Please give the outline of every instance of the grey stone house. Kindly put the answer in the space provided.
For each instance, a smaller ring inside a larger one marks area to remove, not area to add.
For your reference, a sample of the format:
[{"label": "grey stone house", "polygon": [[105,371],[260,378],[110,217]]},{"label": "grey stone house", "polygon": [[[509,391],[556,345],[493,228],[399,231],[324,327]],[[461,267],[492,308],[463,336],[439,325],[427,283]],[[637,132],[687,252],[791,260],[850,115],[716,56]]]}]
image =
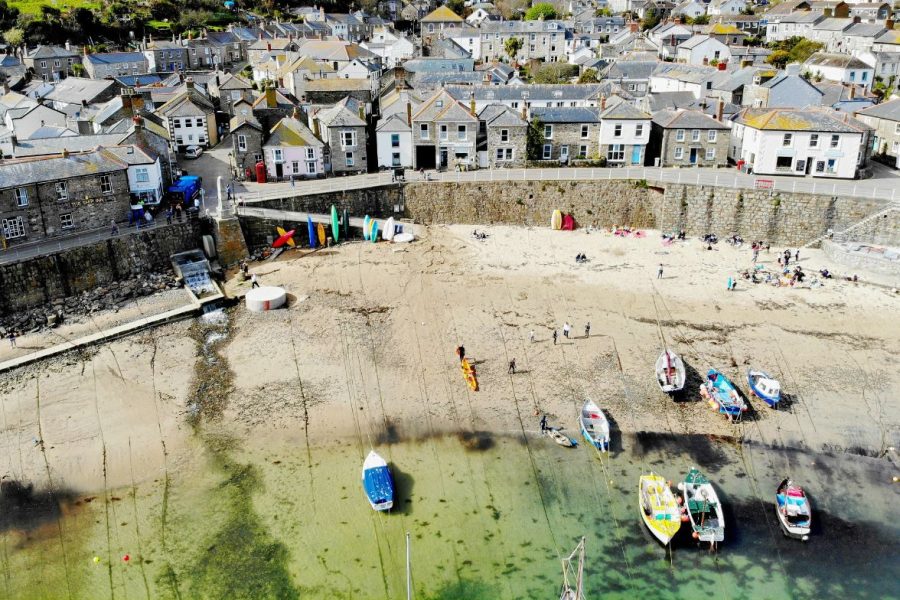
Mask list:
[{"label": "grey stone house", "polygon": [[130,198],[127,165],[112,152],[102,147],[86,152],[70,154],[66,151],[50,157],[13,159],[0,163],[0,232],[7,247],[97,228],[108,227],[113,220],[121,221],[128,217]]},{"label": "grey stone house", "polygon": [[474,167],[477,156],[477,138],[480,120],[474,115],[475,100],[471,100],[471,108],[467,108],[446,90],[440,90],[419,107],[412,117],[412,137],[414,148],[414,167],[427,169],[455,167]]},{"label": "grey stone house", "polygon": [[83,61],[84,68],[89,77],[93,79],[103,79],[131,75],[141,75],[149,73],[147,57],[141,52],[112,52],[110,53],[98,53],[85,55]]},{"label": "grey stone house", "polygon": [[256,164],[263,159],[263,127],[251,113],[235,115],[230,121],[230,127],[232,147],[232,168],[236,170],[236,174],[246,176],[249,169],[251,177],[255,176],[254,169]]},{"label": "grey stone house", "polygon": [[155,41],[151,39],[149,43],[143,45],[142,51],[148,62],[148,72],[157,73],[171,73],[183,71],[186,69],[189,63],[188,56],[188,50],[181,44],[175,41],[161,40]]},{"label": "grey stone house", "polygon": [[478,151],[486,151],[488,164],[490,168],[520,168],[526,166],[527,154],[527,136],[528,122],[513,110],[500,104],[486,106],[478,115],[480,126],[478,145]]},{"label": "grey stone house", "polygon": [[219,110],[233,116],[236,114],[233,107],[234,103],[238,102],[242,100],[252,103],[254,100],[254,93],[252,84],[240,76],[224,73],[217,72],[214,77],[208,84],[209,93],[211,97],[217,99],[219,103]]},{"label": "grey stone house", "polygon": [[[723,123],[700,112],[689,110],[665,110],[657,113],[652,117],[650,137],[646,154],[645,164],[649,166],[671,167],[676,166],[699,166],[706,167],[727,165],[730,140],[730,129]],[[655,162],[658,156],[659,164]]]},{"label": "grey stone house", "polygon": [[896,168],[900,168],[900,99],[894,99],[865,109],[856,113],[855,117],[860,121],[871,127],[875,130],[873,136],[873,156],[886,162]]},{"label": "grey stone house", "polygon": [[33,71],[36,77],[46,81],[56,81],[74,74],[73,65],[82,63],[82,56],[68,48],[41,45],[30,51],[26,50],[23,60],[25,67]]},{"label": "grey stone house", "polygon": [[535,149],[537,160],[557,161],[564,164],[574,159],[589,159],[593,157],[599,157],[600,109],[595,107],[536,107],[531,109],[532,121],[541,128],[543,140],[540,148]]},{"label": "grey stone house", "polygon": [[337,174],[365,173],[368,169],[366,108],[364,104],[350,97],[345,98],[331,107],[310,110],[310,119],[313,124],[313,131],[325,144],[324,160],[326,174]]}]

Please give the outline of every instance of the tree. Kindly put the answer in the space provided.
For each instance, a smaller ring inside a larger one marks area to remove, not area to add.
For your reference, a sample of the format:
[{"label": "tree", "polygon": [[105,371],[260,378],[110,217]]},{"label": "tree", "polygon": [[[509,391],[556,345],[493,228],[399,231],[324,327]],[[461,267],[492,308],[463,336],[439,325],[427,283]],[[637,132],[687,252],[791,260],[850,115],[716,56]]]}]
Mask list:
[{"label": "tree", "polygon": [[446,3],[446,7],[448,8],[458,15],[462,16],[465,10],[465,4],[464,0],[448,0]]},{"label": "tree", "polygon": [[82,64],[78,63],[72,63],[72,74],[77,77],[83,77],[85,74],[85,68]]},{"label": "tree", "polygon": [[599,80],[597,76],[597,69],[589,68],[584,71],[579,78],[577,82],[579,84],[599,83]]},{"label": "tree", "polygon": [[24,31],[20,28],[14,27],[7,30],[3,33],[3,38],[9,45],[13,47],[17,47],[21,45],[24,41]]},{"label": "tree", "polygon": [[555,7],[550,2],[537,2],[525,12],[525,20],[547,20],[554,19],[558,16]]},{"label": "tree", "polygon": [[7,0],[0,0],[0,31],[5,31],[15,26],[19,15],[19,9],[8,5]]},{"label": "tree", "polygon": [[652,29],[658,25],[661,20],[655,9],[651,8],[645,12],[645,16],[641,23],[641,30],[646,31]]},{"label": "tree", "polygon": [[533,77],[533,82],[539,84],[560,84],[569,83],[570,79],[578,75],[578,66],[569,64],[556,62],[558,63],[545,63],[535,70]]},{"label": "tree", "polygon": [[512,37],[507,39],[505,43],[505,50],[511,61],[514,65],[517,61],[516,57],[519,51],[520,51],[524,44],[522,38]]},{"label": "tree", "polygon": [[779,69],[784,69],[786,65],[790,59],[790,55],[787,51],[781,50],[777,50],[767,57],[766,62],[774,66]]},{"label": "tree", "polygon": [[811,55],[823,48],[823,44],[818,42],[803,38],[801,38],[799,42],[789,51],[790,58],[790,62],[797,62],[801,63],[806,61]]},{"label": "tree", "polygon": [[709,16],[705,14],[699,15],[693,19],[689,18],[686,20],[688,24],[697,25],[704,25],[709,23]]},{"label": "tree", "polygon": [[600,8],[595,11],[595,16],[598,17],[609,17],[613,15],[612,11],[608,8]]},{"label": "tree", "polygon": [[535,118],[529,125],[526,135],[526,153],[528,160],[540,160],[542,157],[542,147],[544,143],[544,126],[540,119]]}]

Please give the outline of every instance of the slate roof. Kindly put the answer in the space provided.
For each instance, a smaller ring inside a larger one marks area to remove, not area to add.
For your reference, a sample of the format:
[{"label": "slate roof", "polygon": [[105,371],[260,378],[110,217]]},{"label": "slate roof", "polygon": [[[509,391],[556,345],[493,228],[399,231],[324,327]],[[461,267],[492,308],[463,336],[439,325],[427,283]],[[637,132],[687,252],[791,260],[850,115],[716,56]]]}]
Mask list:
[{"label": "slate roof", "polygon": [[75,104],[79,104],[85,101],[90,103],[96,98],[116,85],[114,81],[106,79],[97,80],[93,79],[76,77],[69,77],[53,84],[53,88],[45,97],[47,100],[64,103]]},{"label": "slate roof", "polygon": [[762,87],[770,89],[776,87],[776,86],[789,81],[799,82],[808,86],[809,87],[814,89],[820,93],[823,93],[817,87],[799,75],[791,75],[783,72],[773,78],[759,85]]},{"label": "slate roof", "polygon": [[251,114],[240,114],[231,118],[229,122],[229,128],[230,132],[234,132],[240,128],[240,127],[247,126],[254,128],[261,131],[262,130],[262,126],[256,118]]},{"label": "slate roof", "polygon": [[846,114],[827,109],[785,109],[747,108],[739,113],[736,122],[740,123],[757,130],[782,131],[804,131],[838,133],[861,133],[872,129],[868,126]]},{"label": "slate roof", "polygon": [[326,79],[315,79],[304,83],[304,90],[308,92],[319,92],[334,91],[338,92],[367,91],[371,90],[371,82],[367,79],[350,78],[346,79],[336,78],[328,78]]},{"label": "slate roof", "polygon": [[814,26],[814,29],[822,31],[842,31],[854,23],[852,18],[827,18]]},{"label": "slate roof", "polygon": [[900,99],[894,99],[869,107],[858,112],[858,114],[887,120],[900,122]]},{"label": "slate roof", "polygon": [[114,172],[126,169],[127,165],[113,153],[103,147],[92,151],[71,154],[66,158],[59,156],[44,158],[35,158],[13,159],[0,163],[0,184],[5,188],[18,187],[42,182],[63,180],[83,176]]},{"label": "slate roof", "polygon": [[600,112],[599,108],[593,107],[532,107],[531,114],[534,118],[538,119],[543,123],[551,124],[560,123],[600,123]]},{"label": "slate roof", "polygon": [[730,128],[723,123],[712,118],[700,112],[692,110],[664,110],[654,114],[652,119],[653,123],[667,129],[707,129],[726,130]]},{"label": "slate roof", "polygon": [[453,97],[447,89],[438,92],[422,104],[412,117],[413,121],[428,121],[432,122],[443,121],[459,121],[476,122],[478,121],[461,102]]},{"label": "slate roof", "polygon": [[265,147],[276,146],[304,146],[323,147],[324,143],[316,137],[310,129],[298,119],[290,118],[283,118],[272,128],[269,138],[264,145]]},{"label": "slate roof", "polygon": [[455,59],[441,58],[414,58],[403,63],[403,68],[408,72],[415,73],[451,72],[470,72],[474,70],[474,59],[468,58]]},{"label": "slate roof", "polygon": [[242,77],[231,74],[227,74],[224,79],[220,81],[218,88],[220,90],[245,90],[252,89],[252,85]]},{"label": "slate roof", "polygon": [[125,87],[147,86],[156,84],[161,82],[162,78],[158,75],[154,74],[144,74],[142,75],[132,75],[116,77],[114,80]]},{"label": "slate roof", "polygon": [[[875,37],[886,31],[883,23],[861,23],[863,22],[854,24],[843,33],[848,36]],[[877,5],[872,8],[879,8]]]},{"label": "slate roof", "polygon": [[302,55],[309,56],[315,60],[336,61],[348,61],[355,58],[370,59],[378,59],[376,55],[357,44],[338,40],[307,40],[301,45],[299,50]]},{"label": "slate roof", "polygon": [[706,81],[712,77],[718,70],[714,67],[707,67],[673,63],[662,63],[657,66],[652,75],[658,77],[662,77],[692,83],[701,83]]},{"label": "slate roof", "polygon": [[528,124],[520,115],[510,108],[504,105],[496,104],[491,104],[482,109],[478,115],[479,121],[484,121],[487,127],[495,127],[499,126],[508,127],[527,126]]},{"label": "slate roof", "polygon": [[359,112],[360,104],[357,100],[347,97],[342,100],[331,107],[321,109],[316,112],[315,115],[323,126],[328,127],[365,127],[367,122],[359,117]]},{"label": "slate roof", "polygon": [[112,52],[110,53],[105,53],[89,54],[84,58],[89,62],[93,64],[100,65],[128,63],[145,62],[147,58],[140,52]]},{"label": "slate roof", "polygon": [[694,35],[694,36],[685,41],[678,45],[678,49],[693,49],[701,44],[714,39],[707,35]]},{"label": "slate roof", "polygon": [[186,88],[183,92],[169,100],[157,109],[157,113],[165,117],[196,116],[205,116],[214,113],[214,106],[211,101],[195,89]]},{"label": "slate roof", "polygon": [[601,119],[636,120],[650,119],[651,115],[641,110],[626,102],[622,102],[608,108],[600,113]]},{"label": "slate roof", "polygon": [[609,67],[606,72],[605,77],[609,79],[649,79],[657,67],[662,64],[660,61],[614,61]]},{"label": "slate roof", "polygon": [[900,44],[900,30],[895,29],[886,31],[875,39],[875,43],[886,44]]},{"label": "slate roof", "polygon": [[503,34],[526,34],[543,32],[571,34],[564,21],[554,20],[548,20],[542,21],[538,20],[526,21],[513,20],[515,21],[485,21],[480,28],[483,35],[496,33]]},{"label": "slate roof", "polygon": [[64,47],[44,45],[41,45],[30,51],[26,51],[25,56],[26,59],[64,58],[74,57],[79,55],[75,52],[70,50],[66,50]]},{"label": "slate roof", "polygon": [[388,116],[388,117],[380,119],[375,131],[396,132],[409,132],[411,129],[407,122],[405,115],[397,113]]},{"label": "slate roof", "polygon": [[658,111],[669,109],[685,108],[690,106],[694,103],[696,99],[693,92],[685,91],[679,92],[658,92],[649,94],[646,98],[647,107],[654,115]]},{"label": "slate roof", "polygon": [[851,55],[843,54],[816,52],[810,56],[804,64],[826,67],[862,69],[870,69],[871,67],[859,59]]},{"label": "slate roof", "polygon": [[495,86],[491,85],[457,86],[447,86],[446,90],[457,100],[467,101],[473,93],[476,100],[495,100],[499,101],[510,100],[542,100],[563,101],[592,100],[599,99],[601,84],[580,84],[566,85],[544,84],[533,84],[520,86]]},{"label": "slate roof", "polygon": [[152,157],[139,147],[131,145],[125,146],[118,146],[103,148],[114,155],[121,161],[130,166],[148,164],[154,164],[158,158]]}]

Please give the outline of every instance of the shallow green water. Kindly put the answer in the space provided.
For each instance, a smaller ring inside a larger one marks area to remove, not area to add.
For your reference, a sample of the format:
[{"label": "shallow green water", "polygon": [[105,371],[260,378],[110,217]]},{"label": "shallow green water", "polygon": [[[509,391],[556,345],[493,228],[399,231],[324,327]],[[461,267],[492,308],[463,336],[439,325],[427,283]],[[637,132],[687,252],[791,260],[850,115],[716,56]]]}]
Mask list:
[{"label": "shallow green water", "polygon": [[[585,448],[565,450],[540,439],[483,438],[482,450],[472,450],[455,435],[379,448],[393,465],[399,488],[398,509],[390,514],[375,514],[367,505],[358,479],[363,450],[356,443],[311,449],[313,464],[291,438],[269,440],[266,448],[218,439],[213,449],[170,484],[165,537],[161,529],[163,489],[139,489],[134,502],[127,492],[68,508],[57,524],[52,518],[33,530],[27,541],[20,530],[3,533],[4,597],[15,598],[405,598],[405,531],[411,532],[415,598],[553,598],[560,580],[559,556],[571,550],[581,535],[587,536],[587,589],[589,597],[618,598],[897,598],[897,528],[890,526],[880,532],[875,525],[889,514],[896,496],[879,461],[857,457],[811,457],[769,448],[743,448],[702,438],[685,440],[653,435],[622,439],[624,449],[603,462]],[[726,542],[717,555],[695,548],[684,535],[669,554],[645,532],[638,516],[635,489],[640,471],[653,469],[674,480],[693,463],[705,469],[718,484],[728,508]],[[782,538],[769,499],[780,475],[789,465],[813,495],[819,526],[807,545]],[[849,504],[837,497],[837,485],[856,480],[862,487]],[[112,527],[107,538],[107,509]]]}]

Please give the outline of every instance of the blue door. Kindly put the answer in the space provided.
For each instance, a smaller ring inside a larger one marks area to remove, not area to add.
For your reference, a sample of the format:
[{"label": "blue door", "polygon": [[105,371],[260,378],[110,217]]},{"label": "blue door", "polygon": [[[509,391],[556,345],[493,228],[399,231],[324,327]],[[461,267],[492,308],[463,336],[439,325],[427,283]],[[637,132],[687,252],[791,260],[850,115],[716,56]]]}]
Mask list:
[{"label": "blue door", "polygon": [[641,163],[641,146],[633,146],[632,156],[631,163],[637,165]]}]

